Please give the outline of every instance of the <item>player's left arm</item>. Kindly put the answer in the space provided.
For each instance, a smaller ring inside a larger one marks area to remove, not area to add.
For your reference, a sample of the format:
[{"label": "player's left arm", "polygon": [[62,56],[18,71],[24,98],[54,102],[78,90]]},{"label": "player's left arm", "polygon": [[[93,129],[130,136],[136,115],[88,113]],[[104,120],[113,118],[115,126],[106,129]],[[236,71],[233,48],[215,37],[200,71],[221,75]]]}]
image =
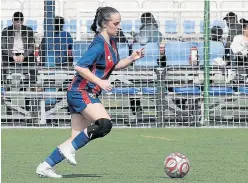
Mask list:
[{"label": "player's left arm", "polygon": [[121,59],[115,67],[114,71],[115,70],[118,70],[123,69],[127,67],[132,63],[137,60],[143,57],[144,57],[144,48],[134,51],[133,52],[131,55],[124,59]]}]

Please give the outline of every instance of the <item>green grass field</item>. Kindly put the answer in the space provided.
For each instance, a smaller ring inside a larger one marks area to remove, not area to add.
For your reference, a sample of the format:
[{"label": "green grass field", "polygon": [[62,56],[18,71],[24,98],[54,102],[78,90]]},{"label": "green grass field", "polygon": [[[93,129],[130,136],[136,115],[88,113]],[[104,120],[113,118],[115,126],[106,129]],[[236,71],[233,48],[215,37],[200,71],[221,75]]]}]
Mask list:
[{"label": "green grass field", "polygon": [[[91,183],[188,183],[247,183],[248,179],[247,167],[248,147],[248,129],[115,129],[106,137],[94,141],[78,151],[76,157],[78,164],[75,168],[63,162],[57,166],[56,172],[61,174],[65,177],[61,179],[38,178],[34,172],[37,166],[56,146],[67,138],[70,134],[70,129],[2,129],[2,183],[52,183],[56,182],[63,183],[80,183],[84,182]],[[172,152],[182,152],[190,159],[191,169],[188,175],[182,179],[171,179],[165,176],[163,168],[163,162],[166,156]]]}]

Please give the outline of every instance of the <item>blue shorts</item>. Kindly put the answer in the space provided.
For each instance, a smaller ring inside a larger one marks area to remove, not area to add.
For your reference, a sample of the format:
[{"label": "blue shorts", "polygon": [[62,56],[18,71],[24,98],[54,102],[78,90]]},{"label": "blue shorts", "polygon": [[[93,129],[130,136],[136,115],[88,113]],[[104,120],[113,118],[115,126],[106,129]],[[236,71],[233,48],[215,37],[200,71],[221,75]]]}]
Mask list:
[{"label": "blue shorts", "polygon": [[71,114],[75,113],[79,113],[85,109],[89,103],[101,103],[97,95],[85,90],[81,91],[67,91],[67,102],[69,106],[69,110]]}]

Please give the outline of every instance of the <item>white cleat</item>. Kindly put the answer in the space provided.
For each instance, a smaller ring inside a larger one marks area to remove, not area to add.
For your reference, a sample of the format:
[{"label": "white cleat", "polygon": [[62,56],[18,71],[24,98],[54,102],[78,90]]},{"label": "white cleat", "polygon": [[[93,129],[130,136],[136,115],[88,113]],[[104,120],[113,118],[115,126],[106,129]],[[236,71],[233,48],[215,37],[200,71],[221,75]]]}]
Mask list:
[{"label": "white cleat", "polygon": [[76,166],[77,163],[75,159],[75,155],[76,151],[70,142],[69,144],[68,144],[63,147],[59,147],[61,154],[63,154],[67,161],[67,163],[68,161],[71,165]]},{"label": "white cleat", "polygon": [[40,164],[39,165],[36,170],[36,174],[41,177],[56,178],[62,178],[62,175],[60,175],[56,174],[54,168],[53,168],[46,162],[44,162]]}]

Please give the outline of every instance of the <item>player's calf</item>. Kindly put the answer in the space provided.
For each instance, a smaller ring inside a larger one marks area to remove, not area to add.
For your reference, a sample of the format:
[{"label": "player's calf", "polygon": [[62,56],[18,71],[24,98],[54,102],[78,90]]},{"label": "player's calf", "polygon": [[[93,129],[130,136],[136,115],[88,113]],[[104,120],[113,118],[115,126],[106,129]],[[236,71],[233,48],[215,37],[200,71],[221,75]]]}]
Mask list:
[{"label": "player's calf", "polygon": [[72,142],[65,146],[60,148],[61,153],[62,153],[69,163],[73,165],[76,165],[77,163],[75,159],[75,151],[79,149],[86,145],[89,141],[94,139],[103,137],[108,134],[111,130],[112,128],[112,124],[110,119],[102,118],[96,121],[89,126],[87,128],[87,134],[85,134],[85,131],[82,131],[79,135],[74,138]]}]

